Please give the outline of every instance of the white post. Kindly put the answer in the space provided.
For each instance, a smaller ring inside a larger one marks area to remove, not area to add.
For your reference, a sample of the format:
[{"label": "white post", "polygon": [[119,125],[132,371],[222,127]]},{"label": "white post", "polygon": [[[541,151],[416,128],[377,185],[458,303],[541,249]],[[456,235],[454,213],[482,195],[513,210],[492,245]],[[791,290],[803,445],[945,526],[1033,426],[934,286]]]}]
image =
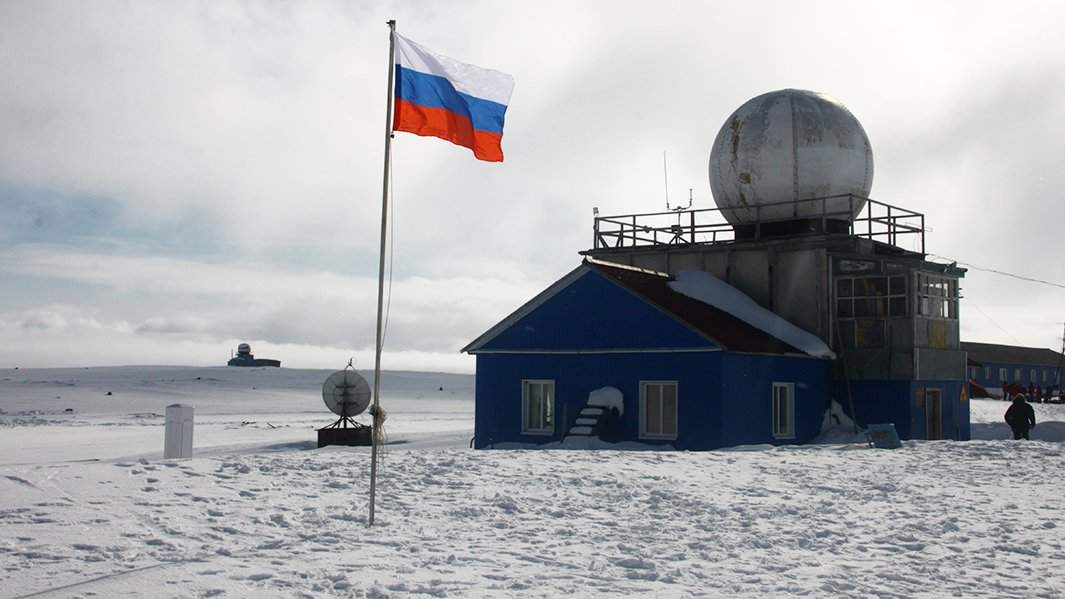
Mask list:
[{"label": "white post", "polygon": [[386,123],[381,223],[379,269],[375,362],[373,398],[373,429],[371,433],[371,474],[368,525],[372,526],[374,522],[377,460],[380,419],[379,410],[381,370],[383,304],[386,239],[387,234],[388,190],[390,162],[390,145],[392,136],[393,90],[395,67],[395,44],[394,39],[396,20],[388,20],[390,43],[388,73]]},{"label": "white post", "polygon": [[164,448],[164,459],[181,458],[192,458],[194,409],[191,405],[177,404],[166,406]]}]

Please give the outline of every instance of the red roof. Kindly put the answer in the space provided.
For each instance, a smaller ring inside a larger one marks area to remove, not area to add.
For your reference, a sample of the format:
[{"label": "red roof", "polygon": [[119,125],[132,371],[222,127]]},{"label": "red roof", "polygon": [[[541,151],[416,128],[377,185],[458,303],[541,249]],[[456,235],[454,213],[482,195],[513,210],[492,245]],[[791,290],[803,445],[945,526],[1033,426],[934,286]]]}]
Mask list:
[{"label": "red roof", "polygon": [[585,260],[585,265],[610,279],[684,324],[714,340],[726,350],[740,352],[786,354],[804,354],[806,353],[716,307],[674,291],[668,284],[673,279],[663,274]]}]

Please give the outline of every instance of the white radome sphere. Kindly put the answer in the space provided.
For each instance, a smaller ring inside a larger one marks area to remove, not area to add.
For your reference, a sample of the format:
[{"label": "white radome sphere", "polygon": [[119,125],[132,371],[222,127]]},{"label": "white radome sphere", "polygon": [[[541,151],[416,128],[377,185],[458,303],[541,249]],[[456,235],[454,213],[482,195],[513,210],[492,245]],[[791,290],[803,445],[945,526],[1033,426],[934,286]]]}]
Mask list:
[{"label": "white radome sphere", "polygon": [[[822,211],[821,201],[754,209],[755,205],[849,194],[867,199],[872,186],[873,158],[869,140],[860,123],[847,108],[837,101],[820,93],[794,89],[785,89],[760,95],[746,102],[729,117],[719,131],[712,147],[709,163],[710,186],[715,202],[731,225],[797,218],[820,218]],[[864,199],[856,199],[851,207],[847,198],[827,201],[826,212],[843,212],[833,219],[851,221],[861,210],[865,203]],[[847,216],[849,206],[854,212]]]}]

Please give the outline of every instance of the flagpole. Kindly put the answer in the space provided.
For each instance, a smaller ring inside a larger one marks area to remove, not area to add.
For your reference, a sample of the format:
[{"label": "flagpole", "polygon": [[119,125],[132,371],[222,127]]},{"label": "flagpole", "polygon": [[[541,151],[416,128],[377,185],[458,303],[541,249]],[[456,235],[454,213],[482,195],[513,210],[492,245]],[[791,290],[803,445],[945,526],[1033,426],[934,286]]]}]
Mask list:
[{"label": "flagpole", "polygon": [[372,526],[374,522],[376,481],[379,428],[383,420],[379,418],[380,410],[380,395],[383,307],[386,241],[387,231],[388,201],[392,130],[393,96],[395,65],[395,20],[388,20],[390,33],[385,135],[381,223],[379,267],[374,383],[373,394],[373,428],[371,436],[371,471],[368,525]]}]

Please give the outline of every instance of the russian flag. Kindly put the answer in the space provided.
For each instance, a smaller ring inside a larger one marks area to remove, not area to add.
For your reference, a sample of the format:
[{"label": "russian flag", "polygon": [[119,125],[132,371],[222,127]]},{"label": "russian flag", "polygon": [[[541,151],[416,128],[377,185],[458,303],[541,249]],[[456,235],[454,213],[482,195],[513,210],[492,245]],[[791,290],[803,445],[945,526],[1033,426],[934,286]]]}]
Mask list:
[{"label": "russian flag", "polygon": [[431,52],[395,33],[395,96],[393,130],[410,132],[422,136],[434,136],[471,149],[477,159],[502,163],[503,155],[501,144],[505,114],[514,86],[513,77],[504,73],[467,64]]}]

